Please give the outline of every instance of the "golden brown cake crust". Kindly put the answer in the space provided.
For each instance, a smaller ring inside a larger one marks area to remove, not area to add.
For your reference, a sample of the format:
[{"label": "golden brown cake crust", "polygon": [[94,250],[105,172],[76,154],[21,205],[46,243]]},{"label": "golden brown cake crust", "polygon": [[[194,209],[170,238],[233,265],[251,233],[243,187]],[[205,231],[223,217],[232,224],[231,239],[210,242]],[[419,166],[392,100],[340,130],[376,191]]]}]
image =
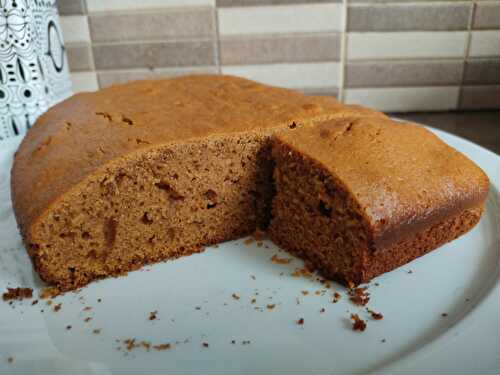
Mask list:
[{"label": "golden brown cake crust", "polygon": [[294,91],[267,86],[237,77],[214,75],[196,75],[167,80],[143,81],[112,87],[93,93],[79,94],[57,105],[41,116],[22,142],[16,154],[12,171],[12,199],[18,225],[35,268],[43,279],[65,290],[74,289],[98,278],[121,274],[147,263],[189,254],[217,241],[230,240],[249,233],[268,222],[270,200],[272,195],[270,176],[272,164],[268,157],[270,149],[270,135],[276,131],[335,118],[372,116],[381,117],[385,115],[366,108],[340,105],[334,98],[306,96]]},{"label": "golden brown cake crust", "polygon": [[431,132],[415,124],[395,122],[387,118],[366,117],[361,119],[340,119],[327,121],[311,126],[298,127],[294,132],[280,132],[275,135],[277,141],[304,155],[313,160],[338,178],[357,201],[369,226],[375,248],[387,247],[410,235],[455,216],[468,209],[480,206],[484,203],[489,190],[489,180],[485,173],[467,157],[447,145]]},{"label": "golden brown cake crust", "polygon": [[[40,117],[23,141],[16,155],[12,175],[12,192],[15,210],[21,229],[26,230],[43,212],[54,201],[87,176],[110,161],[134,152],[163,144],[210,136],[284,126],[293,121],[324,119],[338,113],[341,106],[334,98],[320,97],[308,97],[294,91],[267,86],[238,77],[214,75],[193,75],[169,80],[139,81],[107,88],[98,92],[77,94],[52,108]],[[360,111],[354,106],[351,111]]]}]

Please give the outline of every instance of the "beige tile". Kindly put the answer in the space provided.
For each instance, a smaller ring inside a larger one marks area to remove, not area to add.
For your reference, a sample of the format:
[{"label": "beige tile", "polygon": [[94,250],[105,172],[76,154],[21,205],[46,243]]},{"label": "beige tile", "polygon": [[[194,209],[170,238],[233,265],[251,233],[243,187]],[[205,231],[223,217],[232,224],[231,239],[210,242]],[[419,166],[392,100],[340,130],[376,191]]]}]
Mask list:
[{"label": "beige tile", "polygon": [[93,70],[93,60],[90,45],[86,43],[80,44],[68,44],[65,46],[67,54],[70,69],[72,72],[79,71],[84,71]]},{"label": "beige tile", "polygon": [[260,82],[280,87],[305,89],[308,88],[324,88],[339,87],[340,70],[341,64],[338,62],[318,62],[314,63],[289,63],[273,64],[241,65],[221,66],[221,73],[240,76]]},{"label": "beige tile", "polygon": [[226,7],[218,8],[218,14],[219,32],[221,36],[232,35],[261,34],[284,33],[297,33],[339,31],[343,30],[343,6],[339,3],[315,3],[311,4],[281,5],[246,7]]},{"label": "beige tile", "polygon": [[341,35],[336,33],[324,34],[315,33],[317,34],[280,34],[256,36],[245,36],[225,37],[220,40],[220,48],[221,64],[233,65],[246,64],[293,62],[339,61],[340,57]]},{"label": "beige tile", "polygon": [[[437,0],[348,0],[349,3],[428,3]],[[461,0],[462,2],[465,0]],[[478,0],[476,1],[480,1],[482,0]]]},{"label": "beige tile", "polygon": [[459,86],[445,86],[441,87],[400,87],[396,88],[392,87],[380,88],[346,88],[344,102],[348,104],[359,104],[374,108],[381,111],[387,111],[400,112],[430,110],[435,111],[456,109],[459,95]]},{"label": "beige tile", "polygon": [[118,84],[136,80],[167,78],[191,74],[203,74],[205,73],[216,74],[218,69],[214,66],[208,66],[204,67],[173,68],[163,68],[150,70],[148,69],[120,70],[114,71],[115,70],[97,72],[99,84],[101,88],[109,86],[114,84]]},{"label": "beige tile", "polygon": [[350,62],[347,64],[345,81],[346,87],[373,87],[396,86],[423,86],[446,85],[457,85],[461,84],[463,67],[464,63],[460,60],[407,61],[387,61],[374,61]]},{"label": "beige tile", "polygon": [[315,0],[311,1],[307,0],[216,0],[216,5],[219,7],[225,7],[248,6],[271,5],[280,5],[303,4],[310,4],[311,2],[316,3],[341,3],[343,0]]},{"label": "beige tile", "polygon": [[73,92],[75,93],[89,91],[94,91],[98,89],[97,77],[95,72],[78,72],[74,73],[71,73],[71,77]]},{"label": "beige tile", "polygon": [[500,30],[483,30],[481,31],[472,31],[471,35],[469,52],[469,56],[474,57],[479,57],[500,56]]},{"label": "beige tile", "polygon": [[191,6],[214,6],[216,0],[86,0],[87,4],[87,8],[89,12],[117,11],[118,10],[134,10],[155,9],[159,9],[168,7]]},{"label": "beige tile", "polygon": [[376,4],[356,4],[349,6],[348,10],[347,25],[347,30],[352,31],[387,31],[432,30],[466,30],[472,6],[471,2],[461,2],[457,3],[450,2],[444,3]]},{"label": "beige tile", "polygon": [[500,85],[491,85],[489,86],[463,86],[461,91],[460,104],[460,109],[470,110],[487,109],[500,109]]},{"label": "beige tile", "polygon": [[496,1],[489,2],[480,2],[476,4],[476,8],[474,16],[473,25],[473,29],[500,29],[500,2]]},{"label": "beige tile", "polygon": [[496,59],[471,59],[466,62],[465,69],[464,84],[500,84],[500,59],[498,58]]},{"label": "beige tile", "polygon": [[419,58],[464,58],[467,36],[467,32],[448,31],[422,32],[350,32],[347,36],[347,59],[352,60],[390,59]]},{"label": "beige tile", "polygon": [[90,36],[87,17],[86,15],[74,15],[70,16],[60,16],[60,23],[63,35],[63,40],[67,43],[90,42]]},{"label": "beige tile", "polygon": [[57,2],[57,6],[59,13],[59,14],[64,15],[83,14],[87,13],[86,12],[85,0],[58,0]]},{"label": "beige tile", "polygon": [[166,40],[191,38],[214,37],[215,24],[214,8],[184,8],[162,9],[155,11],[151,11],[116,13],[100,13],[89,15],[89,24],[91,36],[94,43],[116,42],[123,41],[162,41]]},{"label": "beige tile", "polygon": [[143,68],[175,67],[180,66],[206,66],[215,64],[215,46],[213,41],[187,41],[171,42],[137,43],[98,45],[93,47],[94,60],[96,69],[116,69]]}]

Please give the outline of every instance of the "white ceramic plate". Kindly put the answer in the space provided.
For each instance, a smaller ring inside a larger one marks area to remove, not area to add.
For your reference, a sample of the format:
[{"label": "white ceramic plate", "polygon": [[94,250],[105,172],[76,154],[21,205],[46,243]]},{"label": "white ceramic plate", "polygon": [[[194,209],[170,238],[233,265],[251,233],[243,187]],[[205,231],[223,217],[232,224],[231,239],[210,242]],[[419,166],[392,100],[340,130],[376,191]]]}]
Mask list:
[{"label": "white ceramic plate", "polygon": [[[491,179],[491,191],[483,219],[470,233],[426,256],[374,280],[369,288],[371,298],[368,307],[385,315],[383,320],[374,322],[364,310],[347,301],[344,289],[336,283],[321,296],[314,293],[324,287],[315,280],[289,275],[302,264],[297,260],[285,266],[270,261],[271,255],[288,256],[267,242],[269,248],[243,244],[243,240],[226,243],[200,254],[152,266],[124,277],[96,282],[79,292],[57,297],[53,304],[62,303],[61,311],[55,312],[42,301],[31,307],[31,301],[18,302],[11,306],[0,301],[0,374],[215,374],[354,374],[372,372],[383,374],[500,374],[500,197],[500,157],[460,138],[434,130],[446,142],[466,154],[484,169]],[[37,294],[43,286],[34,274],[18,235],[9,199],[9,174],[12,156],[18,140],[0,146],[0,287],[32,286]],[[170,350],[161,351],[136,348],[125,354],[124,344],[115,341],[129,338],[156,344],[177,342]],[[365,333],[354,332],[349,321],[349,313],[357,313],[369,323]],[[335,290],[343,296],[337,304],[331,302]],[[149,321],[149,312],[158,311],[157,320]],[[295,323],[300,318],[304,319],[303,327]],[[266,308],[267,304],[275,304],[274,310]],[[93,307],[91,311],[82,311],[85,306]],[[233,292],[239,296],[239,301],[232,297]],[[101,329],[99,334],[92,333],[94,329]]]}]

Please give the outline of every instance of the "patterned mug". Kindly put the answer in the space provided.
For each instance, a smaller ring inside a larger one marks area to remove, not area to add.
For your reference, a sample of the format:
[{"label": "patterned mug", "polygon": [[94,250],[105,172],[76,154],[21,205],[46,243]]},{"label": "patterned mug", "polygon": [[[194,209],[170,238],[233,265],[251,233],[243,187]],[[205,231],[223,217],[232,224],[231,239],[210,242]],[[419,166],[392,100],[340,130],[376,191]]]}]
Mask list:
[{"label": "patterned mug", "polygon": [[24,135],[39,115],[58,102],[70,96],[72,92],[67,60],[55,0],[0,0],[0,143],[9,138]]}]

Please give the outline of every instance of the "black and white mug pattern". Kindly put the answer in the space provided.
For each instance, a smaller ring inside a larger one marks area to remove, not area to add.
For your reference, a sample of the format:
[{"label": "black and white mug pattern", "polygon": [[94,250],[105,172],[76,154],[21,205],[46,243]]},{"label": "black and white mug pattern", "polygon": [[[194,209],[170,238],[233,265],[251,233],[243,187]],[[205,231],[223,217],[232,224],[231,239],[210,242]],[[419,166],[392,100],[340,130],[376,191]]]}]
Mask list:
[{"label": "black and white mug pattern", "polygon": [[0,0],[0,142],[9,138],[25,134],[39,115],[46,111],[49,107],[66,98],[72,94],[66,54],[55,0]]}]

